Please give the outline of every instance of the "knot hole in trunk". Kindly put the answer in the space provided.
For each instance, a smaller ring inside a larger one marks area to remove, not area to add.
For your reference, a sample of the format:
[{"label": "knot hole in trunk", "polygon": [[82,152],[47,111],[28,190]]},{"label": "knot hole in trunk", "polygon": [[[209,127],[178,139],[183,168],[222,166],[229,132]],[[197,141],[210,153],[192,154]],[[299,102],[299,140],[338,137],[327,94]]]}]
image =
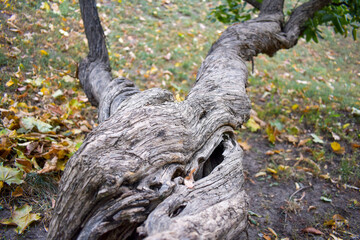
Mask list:
[{"label": "knot hole in trunk", "polygon": [[213,151],[207,160],[201,165],[200,164],[200,168],[196,173],[194,177],[195,182],[196,181],[207,176],[212,172],[214,168],[220,164],[221,164],[224,159],[223,153],[224,153],[225,148],[224,144],[224,140],[220,142],[220,143]]}]

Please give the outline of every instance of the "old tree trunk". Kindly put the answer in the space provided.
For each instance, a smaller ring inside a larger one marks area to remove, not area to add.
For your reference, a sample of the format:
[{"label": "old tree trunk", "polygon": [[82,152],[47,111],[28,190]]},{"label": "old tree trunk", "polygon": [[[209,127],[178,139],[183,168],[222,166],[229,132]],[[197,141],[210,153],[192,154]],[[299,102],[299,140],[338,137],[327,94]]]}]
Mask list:
[{"label": "old tree trunk", "polygon": [[175,102],[171,92],[160,89],[151,89],[141,92],[130,80],[123,78],[112,79],[107,50],[102,29],[94,0],[79,0],[90,51],[88,57],[81,62],[79,69],[79,78],[90,101],[99,108],[99,126],[90,133],[81,147],[68,162],[61,181],[60,190],[49,231],[48,239],[234,239],[239,239],[246,230],[247,222],[247,197],[242,188],[244,180],[242,169],[242,150],[236,142],[234,132],[249,118],[250,102],[246,94],[246,87],[248,72],[245,62],[250,60],[259,53],[272,55],[280,49],[294,47],[301,32],[301,27],[306,20],[331,1],[310,1],[296,8],[288,21],[284,22],[283,9],[283,0],[264,0],[261,5],[255,1],[246,1],[260,9],[260,15],[255,19],[229,27],[213,45],[198,72],[196,82],[184,102]]}]

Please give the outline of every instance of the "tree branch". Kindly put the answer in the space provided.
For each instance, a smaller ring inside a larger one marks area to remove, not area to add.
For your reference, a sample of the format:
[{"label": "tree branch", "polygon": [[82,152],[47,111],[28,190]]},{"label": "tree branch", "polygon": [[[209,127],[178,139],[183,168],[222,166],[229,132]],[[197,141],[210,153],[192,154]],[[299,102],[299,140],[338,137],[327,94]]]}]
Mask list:
[{"label": "tree branch", "polygon": [[103,62],[109,64],[109,59],[105,41],[105,37],[103,29],[101,25],[96,6],[95,0],[80,0],[80,8],[85,30],[85,33],[88,40],[88,44],[89,50],[88,59],[92,62],[99,59]]},{"label": "tree branch", "polygon": [[284,0],[263,0],[262,4],[261,5],[260,11],[260,15],[265,15],[281,13],[283,14],[283,12]]},{"label": "tree branch", "polygon": [[78,75],[80,82],[90,102],[95,106],[99,106],[99,123],[109,118],[112,113],[116,111],[119,105],[128,97],[136,93],[140,92],[133,82],[125,78],[112,79],[109,57],[106,45],[104,32],[98,14],[95,0],[79,0],[82,18],[84,23],[86,36],[88,41],[89,53],[87,57],[80,62]]},{"label": "tree branch", "polygon": [[290,44],[287,48],[290,48],[294,46],[297,42],[297,40],[302,33],[303,29],[302,28],[307,20],[308,20],[313,17],[315,13],[331,3],[333,1],[329,0],[312,0],[305,3],[294,9],[288,21],[287,21],[283,30]]}]

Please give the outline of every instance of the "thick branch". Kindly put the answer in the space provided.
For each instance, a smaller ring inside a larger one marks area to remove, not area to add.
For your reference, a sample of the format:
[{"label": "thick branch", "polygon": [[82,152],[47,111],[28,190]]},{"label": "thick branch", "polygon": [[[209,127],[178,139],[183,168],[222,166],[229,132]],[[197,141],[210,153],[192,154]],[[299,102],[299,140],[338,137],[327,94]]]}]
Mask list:
[{"label": "thick branch", "polygon": [[96,6],[96,2],[93,0],[80,0],[80,6],[81,14],[83,21],[85,29],[85,33],[88,40],[89,53],[87,58],[92,62],[97,60],[107,64],[110,68],[108,53],[106,48],[105,37],[103,29],[101,25]]},{"label": "thick branch", "polygon": [[80,7],[85,29],[86,36],[88,41],[89,53],[87,57],[79,64],[79,79],[90,102],[95,106],[99,106],[99,121],[101,122],[107,119],[111,114],[115,112],[119,105],[128,97],[139,92],[139,89],[130,80],[123,78],[112,80],[109,58],[106,46],[105,37],[98,14],[95,0],[80,0]]},{"label": "thick branch", "polygon": [[288,21],[287,21],[283,30],[289,42],[289,44],[286,48],[290,48],[296,45],[298,39],[302,33],[305,22],[313,17],[315,13],[331,3],[333,1],[329,0],[312,0],[305,3],[294,9]]},{"label": "thick branch", "polygon": [[262,15],[279,14],[279,13],[283,14],[284,0],[263,0],[262,4],[261,5],[260,12],[260,16]]}]

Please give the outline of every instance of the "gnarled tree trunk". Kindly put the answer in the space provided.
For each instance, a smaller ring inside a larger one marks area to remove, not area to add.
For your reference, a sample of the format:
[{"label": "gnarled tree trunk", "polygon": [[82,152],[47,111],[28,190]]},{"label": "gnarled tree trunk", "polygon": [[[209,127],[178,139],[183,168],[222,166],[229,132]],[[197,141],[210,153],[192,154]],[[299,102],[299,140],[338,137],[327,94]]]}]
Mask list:
[{"label": "gnarled tree trunk", "polygon": [[248,73],[245,61],[250,60],[259,53],[273,54],[280,49],[294,46],[301,32],[301,25],[317,10],[326,5],[330,1],[312,1],[297,8],[293,15],[285,26],[282,12],[283,1],[264,0],[261,5],[255,1],[248,1],[261,10],[258,18],[229,27],[213,45],[199,70],[196,82],[184,102],[175,102],[171,93],[160,89],[151,89],[140,92],[132,82],[124,78],[112,79],[111,75],[108,55],[100,22],[94,0],[80,0],[81,11],[88,40],[90,52],[79,68],[79,78],[90,101],[99,108],[99,126],[90,133],[81,147],[68,162],[61,181],[60,190],[49,231],[48,239],[238,239],[247,228],[247,197],[242,188],[244,180],[242,169],[242,151],[236,142],[234,130],[238,128],[249,118],[250,103],[245,91]]}]

